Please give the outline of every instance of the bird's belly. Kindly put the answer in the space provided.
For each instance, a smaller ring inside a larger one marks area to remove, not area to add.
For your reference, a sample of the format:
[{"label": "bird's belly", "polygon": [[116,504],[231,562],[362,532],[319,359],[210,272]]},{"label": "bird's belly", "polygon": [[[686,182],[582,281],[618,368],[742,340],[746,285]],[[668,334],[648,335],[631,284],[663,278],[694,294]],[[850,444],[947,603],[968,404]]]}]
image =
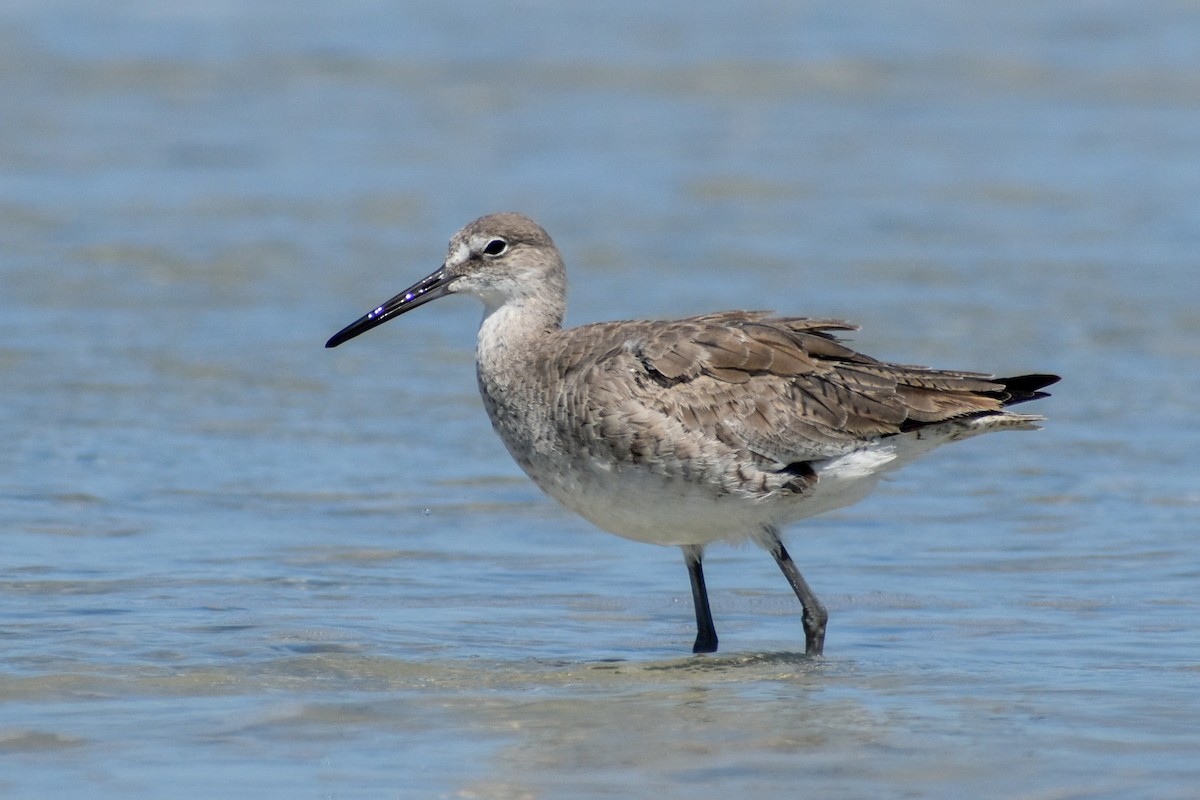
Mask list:
[{"label": "bird's belly", "polygon": [[551,480],[537,479],[539,486],[566,507],[584,517],[601,529],[632,540],[663,545],[705,544],[720,539],[740,538],[752,533],[771,520],[772,510],[769,501],[723,495],[680,480],[665,480],[660,477],[637,469],[608,473],[593,473]]},{"label": "bird's belly", "polygon": [[537,484],[556,500],[602,529],[628,539],[662,545],[701,545],[720,540],[737,540],[755,536],[766,526],[780,527],[786,523],[858,502],[874,488],[883,472],[890,468],[897,455],[891,446],[854,452],[816,465],[817,484],[803,492],[782,491],[764,495],[723,492],[707,484],[669,478],[632,467],[608,468],[559,465],[558,469],[528,470]]}]

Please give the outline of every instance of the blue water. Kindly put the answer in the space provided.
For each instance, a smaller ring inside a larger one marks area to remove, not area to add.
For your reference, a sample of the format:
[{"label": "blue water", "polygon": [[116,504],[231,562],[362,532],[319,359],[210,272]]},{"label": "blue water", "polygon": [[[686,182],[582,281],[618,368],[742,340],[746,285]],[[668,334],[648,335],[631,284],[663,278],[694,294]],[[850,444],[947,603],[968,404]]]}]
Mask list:
[{"label": "blue water", "polygon": [[[826,797],[1189,798],[1200,783],[1200,539],[1200,310],[1200,11],[1190,3],[886,3],[494,4],[15,0],[0,8],[0,748],[0,795],[7,797]],[[861,322],[852,344],[879,357],[951,368],[1060,372],[1043,432],[998,435],[943,449],[885,484],[867,503],[794,527],[788,547],[832,614],[824,659],[805,659],[797,603],[768,556],[751,548],[712,547],[706,564],[722,653],[695,658],[687,574],[677,552],[613,539],[551,504],[523,477],[490,431],[475,390],[471,352],[480,309],[468,300],[444,300],[330,352],[327,336],[441,263],[447,237],[473,216],[506,208],[534,215],[559,242],[572,272],[570,323],[758,307]]]}]

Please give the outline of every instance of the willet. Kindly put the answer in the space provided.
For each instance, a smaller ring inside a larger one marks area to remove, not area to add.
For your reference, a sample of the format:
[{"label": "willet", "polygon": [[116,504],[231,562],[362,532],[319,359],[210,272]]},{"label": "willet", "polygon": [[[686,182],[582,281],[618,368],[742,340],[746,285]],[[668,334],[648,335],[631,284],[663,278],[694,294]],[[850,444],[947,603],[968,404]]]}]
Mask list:
[{"label": "willet", "polygon": [[478,386],[492,424],[514,459],[543,491],[607,532],[642,542],[681,547],[689,573],[698,629],[693,653],[715,652],[718,645],[701,564],[705,545],[718,540],[751,539],[771,553],[800,601],[807,655],[821,655],[828,614],[790,557],[779,535],[784,524],[860,501],[890,471],[944,443],[995,430],[1034,428],[1043,417],[1006,412],[1006,406],[1046,396],[1040,389],[1057,381],[1058,376],[1035,374],[1006,378],[882,362],[846,347],[832,333],[858,327],[838,320],[772,316],[769,312],[728,311],[677,320],[605,322],[564,330],[566,279],[563,257],[547,233],[531,219],[511,212],[476,219],[453,236],[443,266],[334,335],[325,345],[332,348],[394,317],[448,294],[473,295],[485,304],[476,349]]}]

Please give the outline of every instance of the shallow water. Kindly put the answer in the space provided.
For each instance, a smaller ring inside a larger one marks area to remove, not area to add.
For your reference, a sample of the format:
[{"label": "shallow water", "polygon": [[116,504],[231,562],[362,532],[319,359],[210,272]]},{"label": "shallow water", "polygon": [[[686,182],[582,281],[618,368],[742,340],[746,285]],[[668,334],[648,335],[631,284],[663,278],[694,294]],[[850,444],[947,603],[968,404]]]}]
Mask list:
[{"label": "shallow water", "polygon": [[[0,793],[7,797],[95,796],[578,797],[1191,797],[1200,778],[1200,638],[1197,634],[1200,348],[1196,253],[1200,244],[1200,14],[1190,3],[914,4],[900,17],[890,4],[495,5],[486,15],[440,3],[39,2],[6,3],[0,18],[0,640]],[[889,481],[865,504],[794,527],[788,545],[832,614],[825,659],[804,659],[797,604],[769,557],[751,548],[713,547],[706,563],[722,653],[693,658],[690,594],[679,553],[609,538],[540,497],[492,436],[475,393],[471,352],[478,307],[447,299],[328,353],[326,337],[440,262],[447,236],[473,216],[506,207],[530,212],[558,239],[572,268],[571,322],[766,307],[863,323],[853,343],[880,357],[949,367],[1062,373],[1043,432],[989,437],[942,450]]]}]

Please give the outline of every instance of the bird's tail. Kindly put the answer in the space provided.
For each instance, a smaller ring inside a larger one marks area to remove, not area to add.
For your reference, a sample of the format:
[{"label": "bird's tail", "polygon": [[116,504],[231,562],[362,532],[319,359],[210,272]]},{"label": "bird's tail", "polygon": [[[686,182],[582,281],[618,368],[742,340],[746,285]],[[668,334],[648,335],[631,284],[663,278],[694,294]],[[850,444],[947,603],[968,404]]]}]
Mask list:
[{"label": "bird's tail", "polygon": [[998,392],[990,393],[1002,402],[1003,406],[1009,406],[1042,398],[1049,396],[1049,393],[1040,390],[1059,381],[1060,376],[1049,374],[1028,374],[1019,376],[991,379],[995,383],[1003,384],[1004,389]]}]

